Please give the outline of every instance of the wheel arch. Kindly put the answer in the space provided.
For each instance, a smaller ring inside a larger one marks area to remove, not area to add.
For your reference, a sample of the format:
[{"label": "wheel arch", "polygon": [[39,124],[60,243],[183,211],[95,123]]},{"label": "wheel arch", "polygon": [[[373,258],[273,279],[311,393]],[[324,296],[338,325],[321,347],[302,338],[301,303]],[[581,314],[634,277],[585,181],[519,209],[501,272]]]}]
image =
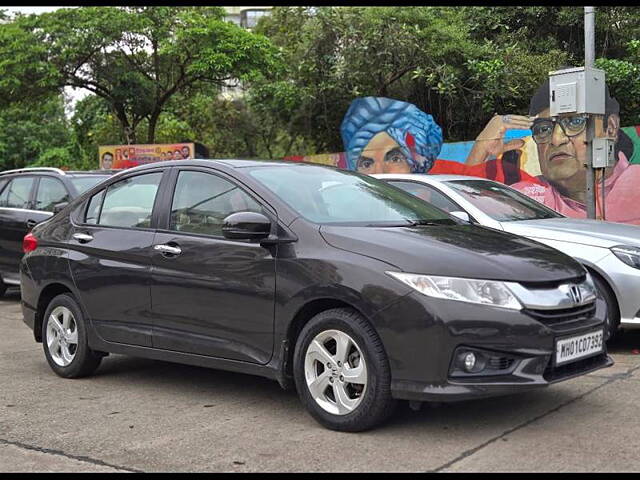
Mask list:
[{"label": "wheel arch", "polygon": [[585,262],[582,262],[583,265],[591,275],[597,277],[603,284],[608,290],[613,299],[615,300],[617,312],[617,322],[621,321],[620,320],[620,303],[617,292],[612,283],[606,274],[599,269],[592,265]]},{"label": "wheel arch", "polygon": [[347,308],[355,311],[368,321],[374,327],[370,319],[363,311],[351,302],[348,302],[342,299],[331,297],[325,297],[321,298],[316,298],[307,302],[299,308],[287,326],[285,338],[287,344],[286,355],[282,364],[283,374],[287,377],[292,377],[293,371],[293,358],[296,343],[300,333],[304,327],[313,317],[322,312],[336,308]]}]

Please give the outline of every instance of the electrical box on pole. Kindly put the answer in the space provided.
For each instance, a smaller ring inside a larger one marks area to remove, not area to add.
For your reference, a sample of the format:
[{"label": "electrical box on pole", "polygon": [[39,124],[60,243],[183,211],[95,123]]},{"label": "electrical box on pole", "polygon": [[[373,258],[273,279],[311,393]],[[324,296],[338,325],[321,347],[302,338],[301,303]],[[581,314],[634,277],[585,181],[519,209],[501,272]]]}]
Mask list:
[{"label": "electrical box on pole", "polygon": [[597,137],[592,140],[592,164],[593,168],[607,168],[615,166],[616,161],[615,156],[615,139],[605,137],[599,138]]},{"label": "electrical box on pole", "polygon": [[603,70],[587,67],[579,67],[549,72],[550,115],[554,117],[566,113],[605,114],[605,74]]}]

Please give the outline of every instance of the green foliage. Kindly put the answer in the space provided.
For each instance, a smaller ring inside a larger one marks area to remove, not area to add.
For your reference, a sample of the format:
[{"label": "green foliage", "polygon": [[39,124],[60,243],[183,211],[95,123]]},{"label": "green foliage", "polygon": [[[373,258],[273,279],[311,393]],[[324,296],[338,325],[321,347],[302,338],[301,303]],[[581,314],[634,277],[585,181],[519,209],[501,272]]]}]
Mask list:
[{"label": "green foliage", "polygon": [[80,7],[17,18],[14,22],[0,26],[0,56],[11,75],[0,84],[2,91],[15,92],[19,87],[21,94],[36,95],[40,93],[31,87],[58,88],[65,86],[84,88],[105,100],[120,125],[121,135],[127,143],[136,143],[138,135],[138,128],[144,121],[147,126],[146,142],[154,143],[158,120],[170,98],[180,91],[206,84],[220,85],[232,78],[247,80],[254,78],[262,71],[278,71],[278,53],[264,36],[254,34],[223,20],[223,10],[217,7]]},{"label": "green foliage", "polygon": [[48,150],[54,148],[64,148],[70,141],[69,127],[64,112],[64,105],[62,97],[58,95],[53,95],[36,104],[24,102],[14,102],[11,106],[0,109],[0,169],[20,168],[34,163]]},{"label": "green foliage", "polygon": [[[584,50],[583,7],[529,7],[324,7],[311,9],[300,7],[279,7],[274,9],[272,15],[262,21],[258,29],[282,49],[289,69],[276,82],[255,83],[251,91],[255,104],[283,129],[308,139],[322,152],[343,150],[338,128],[349,103],[357,96],[386,96],[411,102],[433,116],[443,128],[446,141],[469,140],[475,137],[494,113],[526,113],[531,95],[552,71],[567,65],[583,65]],[[611,90],[623,101],[623,122],[635,122],[640,112],[637,92],[638,74],[628,63],[637,64],[631,57],[640,49],[640,18],[632,7],[598,7],[596,14],[597,54],[609,58],[600,62],[611,78]],[[275,101],[287,92],[291,92],[287,102]]]},{"label": "green foliage", "polygon": [[[129,143],[200,141],[208,147],[212,157],[277,157],[343,151],[339,128],[350,102],[357,96],[386,96],[410,102],[433,116],[443,128],[446,142],[474,139],[494,113],[527,113],[530,96],[550,72],[565,65],[582,65],[584,56],[583,7],[547,6],[494,7],[277,7],[251,32],[225,21],[221,7],[79,7],[38,15],[10,17],[0,11],[0,168],[13,168],[31,164],[96,168],[98,145]],[[634,7],[596,7],[596,66],[605,70],[611,91],[621,104],[621,125],[640,125],[640,18]],[[76,104],[72,117],[66,118],[61,91],[67,85],[94,92]],[[240,90],[229,96],[225,84],[237,84]]]}]

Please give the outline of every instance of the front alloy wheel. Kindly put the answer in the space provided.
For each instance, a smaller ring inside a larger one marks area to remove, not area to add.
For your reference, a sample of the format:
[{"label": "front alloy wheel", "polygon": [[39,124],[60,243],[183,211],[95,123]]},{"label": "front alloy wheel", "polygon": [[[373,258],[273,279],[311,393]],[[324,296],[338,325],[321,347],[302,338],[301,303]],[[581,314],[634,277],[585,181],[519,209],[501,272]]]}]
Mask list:
[{"label": "front alloy wheel", "polygon": [[346,415],[358,407],[366,390],[367,382],[367,365],[361,350],[354,340],[346,333],[336,330],[327,330],[318,334],[308,346],[305,357],[305,379],[312,397],[323,410],[334,415]]},{"label": "front alloy wheel", "polygon": [[369,429],[381,423],[392,414],[396,402],[391,395],[391,375],[389,363],[381,339],[369,321],[358,312],[349,308],[334,308],[319,313],[307,322],[297,337],[293,358],[293,371],[296,387],[301,400],[309,412],[319,423],[333,430],[357,432]]}]

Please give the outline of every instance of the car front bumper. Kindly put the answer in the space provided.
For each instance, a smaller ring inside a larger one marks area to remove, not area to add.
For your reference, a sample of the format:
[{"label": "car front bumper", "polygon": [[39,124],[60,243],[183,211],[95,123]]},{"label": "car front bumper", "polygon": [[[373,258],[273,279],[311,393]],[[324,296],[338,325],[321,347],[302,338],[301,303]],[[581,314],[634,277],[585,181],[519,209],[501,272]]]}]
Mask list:
[{"label": "car front bumper", "polygon": [[[603,341],[603,352],[555,367],[554,357],[557,340],[603,330],[606,305],[602,299],[596,299],[596,311],[592,317],[549,326],[520,311],[429,298],[417,293],[412,293],[381,311],[373,321],[386,349],[392,375],[391,391],[394,398],[412,400],[446,402],[511,394],[550,385],[613,365],[613,361],[608,355]],[[513,358],[512,367],[503,371],[457,377],[451,368],[458,347],[477,349]]]}]

